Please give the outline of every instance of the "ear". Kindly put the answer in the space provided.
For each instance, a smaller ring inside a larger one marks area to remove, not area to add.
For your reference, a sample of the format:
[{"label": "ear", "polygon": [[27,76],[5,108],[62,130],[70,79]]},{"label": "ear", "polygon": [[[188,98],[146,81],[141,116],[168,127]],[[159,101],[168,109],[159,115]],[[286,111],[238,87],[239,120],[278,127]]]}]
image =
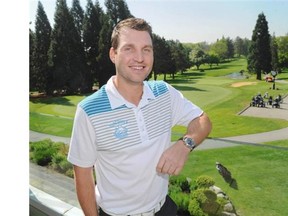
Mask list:
[{"label": "ear", "polygon": [[115,64],[115,59],[116,51],[112,46],[109,51],[109,56],[111,61]]}]

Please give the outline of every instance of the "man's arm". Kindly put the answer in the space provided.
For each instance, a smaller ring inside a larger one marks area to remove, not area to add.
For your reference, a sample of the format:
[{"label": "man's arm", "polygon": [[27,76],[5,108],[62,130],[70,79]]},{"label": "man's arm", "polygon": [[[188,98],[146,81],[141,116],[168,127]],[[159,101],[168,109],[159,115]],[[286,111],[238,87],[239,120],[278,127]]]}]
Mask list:
[{"label": "man's arm", "polygon": [[95,190],[95,186],[93,174],[93,167],[87,168],[82,168],[75,165],[74,166],[74,176],[76,188],[77,196],[82,209],[85,215],[86,216],[98,216],[98,212],[97,208]]},{"label": "man's arm", "polygon": [[[174,175],[178,175],[184,166],[189,154],[190,150],[187,146],[185,146],[182,140],[178,140],[176,143],[164,151],[160,159],[156,168],[157,172],[165,174]],[[208,136],[212,129],[212,125],[208,116],[204,112],[202,115],[196,118],[189,123],[185,136],[192,138],[195,142],[197,146]]]}]

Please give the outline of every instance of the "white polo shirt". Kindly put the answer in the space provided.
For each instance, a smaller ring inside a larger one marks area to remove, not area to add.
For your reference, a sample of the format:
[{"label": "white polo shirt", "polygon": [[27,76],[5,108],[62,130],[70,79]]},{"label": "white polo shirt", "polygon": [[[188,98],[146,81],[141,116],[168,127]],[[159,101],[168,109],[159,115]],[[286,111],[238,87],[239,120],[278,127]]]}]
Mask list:
[{"label": "white polo shirt", "polygon": [[76,111],[68,158],[71,163],[81,167],[88,167],[95,166],[97,183],[96,188],[97,203],[103,210],[109,214],[136,214],[146,212],[152,209],[167,195],[168,187],[168,175],[160,174],[156,172],[156,166],[163,151],[171,145],[171,128],[175,125],[182,125],[187,126],[190,121],[201,115],[203,111],[198,107],[183,97],[181,93],[168,84],[162,81],[152,81],[144,82],[143,93],[142,99],[137,107],[124,99],[119,93],[113,83],[114,77],[111,77],[107,84],[96,92],[79,103]]}]

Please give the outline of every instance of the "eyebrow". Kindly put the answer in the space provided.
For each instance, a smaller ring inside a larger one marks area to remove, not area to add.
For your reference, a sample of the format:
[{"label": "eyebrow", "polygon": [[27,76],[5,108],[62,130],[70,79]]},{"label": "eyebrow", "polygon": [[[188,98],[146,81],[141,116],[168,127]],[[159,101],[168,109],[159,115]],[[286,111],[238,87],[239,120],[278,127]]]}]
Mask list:
[{"label": "eyebrow", "polygon": [[[131,43],[129,43],[122,46],[125,47],[130,47],[128,46],[133,47],[135,46],[135,45]],[[153,49],[153,45],[146,45],[142,48],[149,48]]]}]

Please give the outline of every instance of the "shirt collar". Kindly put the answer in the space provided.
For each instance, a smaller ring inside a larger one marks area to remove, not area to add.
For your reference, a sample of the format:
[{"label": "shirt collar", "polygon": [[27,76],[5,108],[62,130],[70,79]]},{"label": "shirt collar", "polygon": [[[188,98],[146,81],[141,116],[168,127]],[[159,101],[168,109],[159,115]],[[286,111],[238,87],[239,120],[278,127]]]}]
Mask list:
[{"label": "shirt collar", "polygon": [[[113,109],[117,108],[123,105],[125,105],[129,108],[135,107],[136,106],[132,104],[123,98],[123,97],[118,91],[114,84],[113,80],[115,77],[116,76],[112,76],[108,81],[106,86],[106,90],[111,106],[112,110]],[[143,107],[144,106],[152,99],[152,100],[156,98],[155,97],[152,91],[148,85],[147,81],[144,81],[143,84],[143,94],[141,100],[139,104],[139,107]]]}]

